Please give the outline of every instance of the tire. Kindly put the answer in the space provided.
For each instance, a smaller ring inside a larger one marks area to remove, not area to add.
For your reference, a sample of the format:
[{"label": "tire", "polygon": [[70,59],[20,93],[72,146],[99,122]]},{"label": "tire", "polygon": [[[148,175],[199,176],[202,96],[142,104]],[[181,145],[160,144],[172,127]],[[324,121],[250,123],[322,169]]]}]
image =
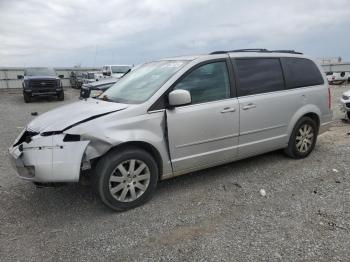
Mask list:
[{"label": "tire", "polygon": [[30,103],[31,101],[31,95],[24,92],[23,95],[23,96],[25,103]]},{"label": "tire", "polygon": [[296,159],[301,159],[307,157],[313,150],[315,146],[317,139],[318,131],[318,127],[315,121],[309,117],[302,117],[296,124],[293,130],[289,140],[288,147],[284,150],[287,156]]},{"label": "tire", "polygon": [[350,111],[348,111],[346,112],[348,120],[350,120]]},{"label": "tire", "polygon": [[62,90],[61,92],[57,94],[57,97],[58,101],[64,101],[64,93]]},{"label": "tire", "polygon": [[153,195],[156,189],[158,181],[159,173],[157,164],[153,157],[146,151],[134,147],[122,150],[113,150],[100,159],[94,169],[94,173],[92,177],[92,185],[95,191],[105,205],[116,211],[125,211],[142,205],[148,201]]}]

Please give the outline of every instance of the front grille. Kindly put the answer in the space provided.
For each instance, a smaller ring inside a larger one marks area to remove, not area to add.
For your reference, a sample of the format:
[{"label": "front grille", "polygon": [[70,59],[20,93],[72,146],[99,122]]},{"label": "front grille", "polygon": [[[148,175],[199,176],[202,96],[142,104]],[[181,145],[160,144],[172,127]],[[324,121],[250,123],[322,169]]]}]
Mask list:
[{"label": "front grille", "polygon": [[57,81],[55,80],[35,80],[33,79],[29,81],[29,87],[34,90],[36,90],[40,92],[42,90],[50,90],[55,89],[57,85]]},{"label": "front grille", "polygon": [[31,138],[34,136],[38,135],[39,134],[38,132],[34,132],[29,130],[26,130],[21,137],[17,142],[17,143],[12,146],[16,146],[22,144],[24,142],[29,143],[31,142]]}]

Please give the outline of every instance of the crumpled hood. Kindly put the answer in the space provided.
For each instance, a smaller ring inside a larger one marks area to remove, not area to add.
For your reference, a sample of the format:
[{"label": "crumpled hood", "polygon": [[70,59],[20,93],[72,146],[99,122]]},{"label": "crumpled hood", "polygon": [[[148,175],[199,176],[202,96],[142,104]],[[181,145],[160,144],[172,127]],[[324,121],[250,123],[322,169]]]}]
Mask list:
[{"label": "crumpled hood", "polygon": [[107,114],[113,112],[119,111],[127,108],[127,104],[122,104],[93,99],[88,99],[68,104],[66,105],[47,112],[40,115],[28,124],[27,128],[33,131],[38,132],[43,132],[62,131],[67,128],[79,122],[101,115]]}]

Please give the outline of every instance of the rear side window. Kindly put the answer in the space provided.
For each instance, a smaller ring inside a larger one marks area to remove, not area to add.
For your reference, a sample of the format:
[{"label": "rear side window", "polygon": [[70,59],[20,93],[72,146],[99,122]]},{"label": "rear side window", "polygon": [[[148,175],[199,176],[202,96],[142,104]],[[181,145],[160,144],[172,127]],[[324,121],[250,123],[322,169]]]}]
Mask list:
[{"label": "rear side window", "polygon": [[239,84],[239,96],[242,96],[279,91],[284,89],[284,82],[282,70],[280,62],[278,58],[250,58],[246,59],[234,59],[237,67]]},{"label": "rear side window", "polygon": [[295,88],[309,86],[319,85],[324,84],[323,78],[319,70],[313,61],[308,59],[302,58],[282,58],[282,63],[284,68],[286,83],[287,88]]}]

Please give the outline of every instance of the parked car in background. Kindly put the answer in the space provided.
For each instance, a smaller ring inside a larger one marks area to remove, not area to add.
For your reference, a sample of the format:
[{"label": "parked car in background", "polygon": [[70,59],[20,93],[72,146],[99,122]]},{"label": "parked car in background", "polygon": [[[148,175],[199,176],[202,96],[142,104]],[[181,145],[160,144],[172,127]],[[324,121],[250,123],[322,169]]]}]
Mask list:
[{"label": "parked car in background", "polygon": [[119,78],[111,77],[103,78],[99,81],[93,82],[87,84],[83,84],[80,94],[80,99],[85,99],[91,97],[95,97],[101,94],[105,91],[112,86],[122,78],[126,76],[129,72],[136,70],[141,65],[138,65],[127,71],[124,75]]},{"label": "parked car in background", "polygon": [[92,186],[104,203],[114,210],[126,210],[141,205],[152,197],[160,180],[276,150],[282,149],[291,158],[299,159],[307,157],[313,150],[319,134],[325,131],[332,118],[330,91],[326,78],[321,69],[312,59],[293,51],[271,51],[264,49],[214,52],[210,54],[170,58],[147,63],[132,71],[101,95],[57,108],[37,117],[23,130],[9,150],[12,162],[21,177],[36,183],[77,182],[90,170]]},{"label": "parked car in background", "polygon": [[57,76],[55,70],[51,68],[39,67],[35,68],[26,68],[24,72],[24,76],[22,75],[17,76],[18,79],[23,79],[22,85],[23,89],[23,93],[24,101],[27,103],[31,102],[33,96],[56,96],[60,101],[64,100],[64,92],[61,79],[59,79],[65,77],[62,75]]},{"label": "parked car in background", "polygon": [[81,88],[82,84],[83,84],[83,80],[82,73],[78,71],[72,71],[70,75],[70,83],[71,87],[77,89]]},{"label": "parked car in background", "polygon": [[346,82],[350,81],[350,73],[348,72],[328,72],[326,73],[327,77],[328,83],[332,85],[340,85],[345,83]]},{"label": "parked car in background", "polygon": [[85,84],[82,85],[80,92],[80,99],[85,99],[91,97],[95,97],[100,95],[118,81],[120,79],[114,78],[106,78],[98,81],[93,82]]},{"label": "parked car in background", "polygon": [[132,66],[128,65],[107,65],[103,66],[102,72],[104,76],[107,76],[115,78],[120,78],[125,74],[129,72],[132,68]]},{"label": "parked car in background", "polygon": [[98,72],[83,72],[82,74],[83,84],[94,83],[92,82],[98,81],[103,78],[103,76],[102,72],[96,71]]},{"label": "parked car in background", "polygon": [[342,94],[341,100],[342,106],[342,111],[345,112],[346,115],[348,120],[350,120],[350,90],[347,91]]}]

